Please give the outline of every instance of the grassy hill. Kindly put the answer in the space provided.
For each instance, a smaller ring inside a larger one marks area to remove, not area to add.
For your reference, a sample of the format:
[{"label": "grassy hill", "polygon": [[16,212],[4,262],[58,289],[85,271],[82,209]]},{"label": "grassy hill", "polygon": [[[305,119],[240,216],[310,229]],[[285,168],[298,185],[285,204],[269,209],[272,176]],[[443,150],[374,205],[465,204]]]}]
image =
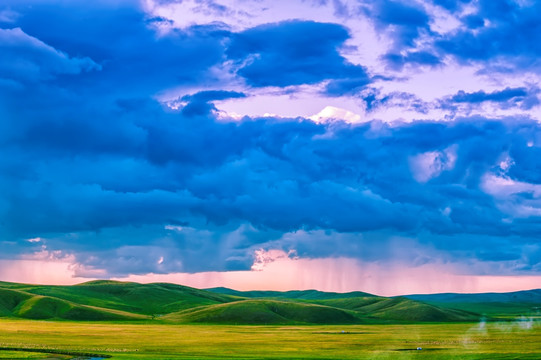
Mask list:
[{"label": "grassy hill", "polygon": [[93,321],[104,320],[141,320],[145,318],[144,316],[116,310],[89,306],[82,304],[78,304],[65,300],[47,296],[36,295],[19,290],[11,289],[4,289],[0,288],[0,316],[9,317],[18,317],[30,319],[58,319],[81,320],[89,320]]},{"label": "grassy hill", "polygon": [[192,310],[183,311],[165,316],[165,320],[190,323],[191,322],[233,324],[345,324],[361,323],[361,320],[355,316],[343,310],[327,306],[311,304],[271,300],[243,300],[231,303],[209,306]]},{"label": "grassy hill", "polygon": [[342,309],[351,310],[356,312],[367,319],[374,319],[409,322],[445,322],[476,321],[479,319],[479,315],[471,312],[442,308],[425,303],[404,298],[365,297],[361,298],[354,298],[323,300],[316,303]]},{"label": "grassy hill", "polygon": [[[501,314],[503,304],[514,314],[525,308],[520,303],[491,303],[497,308],[493,312],[487,311],[486,298],[491,296],[478,297],[479,302],[451,302],[455,298],[462,301],[461,294],[430,295],[438,301],[418,301],[415,296],[390,298],[381,297],[361,292],[341,293],[330,293],[313,290],[279,292],[273,291],[253,291],[243,292],[222,288],[203,290],[179,285],[162,283],[145,284],[111,281],[92,281],[74,286],[46,286],[0,282],[0,317],[15,317],[33,319],[113,321],[155,321],[169,323],[265,324],[338,324],[371,323],[444,322],[457,322],[478,321],[482,315]],[[527,306],[530,310],[536,306],[537,292],[527,294],[521,293],[518,299],[533,299]],[[507,299],[517,299],[509,294]],[[500,302],[503,297],[496,297]]]},{"label": "grassy hill", "polygon": [[30,295],[39,295],[100,308],[111,309],[144,315],[163,314],[203,305],[209,305],[233,301],[237,299],[229,296],[211,293],[206,291],[179,285],[158,283],[150,284],[142,284],[127,282],[105,281],[94,281],[72,286],[49,286],[0,283],[0,290],[4,288]]},{"label": "grassy hill", "polygon": [[206,290],[214,293],[230,295],[247,298],[266,298],[308,300],[342,299],[343,298],[372,297],[377,297],[374,295],[362,292],[350,292],[346,293],[324,292],[316,290],[297,290],[281,292],[277,291],[238,291],[222,287],[212,288]]},{"label": "grassy hill", "polygon": [[490,302],[507,303],[511,302],[522,303],[541,303],[541,289],[537,289],[533,290],[529,290],[505,293],[487,293],[471,294],[449,293],[418,295],[407,295],[406,297],[414,300],[443,303],[485,303]]},{"label": "grassy hill", "polygon": [[479,316],[475,313],[451,309],[440,308],[436,306],[417,301],[410,300],[405,298],[394,298],[392,299],[385,299],[376,303],[369,305],[360,311],[366,311],[370,316],[382,319],[391,320],[399,320],[411,322],[447,322],[470,321],[475,321],[479,320]]},{"label": "grassy hill", "polygon": [[501,318],[514,318],[518,316],[541,317],[541,289],[523,291],[506,293],[456,294],[458,293],[448,293],[424,295],[408,295],[407,298],[424,302],[442,308],[469,311],[481,314],[485,316]]}]

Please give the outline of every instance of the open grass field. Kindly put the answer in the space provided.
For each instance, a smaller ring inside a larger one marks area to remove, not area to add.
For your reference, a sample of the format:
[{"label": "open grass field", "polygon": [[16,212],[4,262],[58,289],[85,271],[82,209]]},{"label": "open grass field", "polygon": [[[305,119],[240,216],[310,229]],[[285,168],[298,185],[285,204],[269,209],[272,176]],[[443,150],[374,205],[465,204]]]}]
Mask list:
[{"label": "open grass field", "polygon": [[[23,349],[47,349],[72,353],[92,353],[110,355],[115,359],[319,359],[541,359],[541,324],[537,322],[481,323],[386,325],[267,326],[185,325],[137,323],[109,323],[58,321],[53,322],[15,319],[2,319],[0,323],[0,347],[15,347]],[[37,353],[5,351],[0,351],[0,359],[42,359],[47,358],[66,359],[74,356],[46,355]],[[418,352],[417,347],[424,348]]]},{"label": "open grass field", "polygon": [[103,321],[141,321],[153,319],[169,323],[197,323],[235,325],[297,325],[364,324],[398,322],[404,323],[431,322],[475,322],[483,318],[481,314],[450,307],[441,307],[401,297],[387,298],[358,292],[342,294],[321,292],[313,290],[284,292],[257,292],[237,293],[243,296],[218,293],[178,285],[161,283],[143,284],[108,281],[96,281],[73,286],[43,286],[0,282],[0,317],[42,320]]},{"label": "open grass field", "polygon": [[239,292],[227,289],[208,291],[172,284],[145,284],[97,281],[73,286],[48,286],[8,283],[0,283],[0,359],[76,359],[106,356],[118,359],[407,359],[541,359],[541,294],[538,290],[486,296],[446,294],[422,297],[426,302],[403,297],[387,298],[358,292],[344,294],[319,292],[313,290],[282,292]]}]

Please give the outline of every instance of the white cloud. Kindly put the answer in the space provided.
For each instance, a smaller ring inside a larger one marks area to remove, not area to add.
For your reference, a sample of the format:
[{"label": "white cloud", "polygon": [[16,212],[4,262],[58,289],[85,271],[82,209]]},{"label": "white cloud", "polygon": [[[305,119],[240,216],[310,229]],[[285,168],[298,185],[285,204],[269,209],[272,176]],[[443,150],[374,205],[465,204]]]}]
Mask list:
[{"label": "white cloud", "polygon": [[167,230],[169,230],[177,232],[182,232],[184,230],[182,226],[174,225],[166,225],[164,228]]},{"label": "white cloud", "polygon": [[507,172],[515,163],[512,158],[508,155],[507,155],[500,161],[499,166],[502,171]]},{"label": "white cloud", "polygon": [[452,146],[442,151],[433,151],[422,153],[410,158],[410,168],[415,179],[421,183],[425,183],[431,179],[439,176],[444,171],[451,170],[454,168],[457,158],[455,146]]},{"label": "white cloud", "polygon": [[252,267],[251,265],[251,270],[256,271],[262,271],[269,264],[281,259],[296,259],[296,250],[291,250],[288,252],[282,251],[284,250],[272,249],[268,250],[260,249],[259,250],[255,250],[254,255],[254,261]]},{"label": "white cloud", "polygon": [[309,117],[312,121],[317,122],[325,122],[331,120],[342,120],[351,123],[357,123],[362,121],[361,115],[355,113],[344,109],[331,106],[327,106],[319,112]]},{"label": "white cloud", "polygon": [[518,181],[512,179],[506,176],[486,173],[481,180],[481,189],[486,193],[494,197],[500,210],[514,217],[523,218],[534,216],[541,216],[541,185]]}]

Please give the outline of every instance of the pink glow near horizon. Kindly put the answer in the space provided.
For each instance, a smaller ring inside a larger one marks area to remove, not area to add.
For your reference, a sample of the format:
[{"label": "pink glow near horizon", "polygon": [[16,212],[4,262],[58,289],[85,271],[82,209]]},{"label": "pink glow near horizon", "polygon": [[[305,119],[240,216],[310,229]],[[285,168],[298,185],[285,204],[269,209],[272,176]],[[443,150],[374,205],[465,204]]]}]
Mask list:
[{"label": "pink glow near horizon", "polygon": [[[292,259],[285,256],[266,264],[261,271],[245,271],[185,273],[133,275],[112,279],[144,283],[157,282],[170,282],[198,288],[225,287],[241,290],[275,290],[279,291],[312,289],[337,292],[360,291],[386,296],[390,296],[419,293],[461,292],[465,293],[486,292],[505,292],[541,288],[541,276],[497,276],[457,275],[457,270],[449,266],[430,264],[414,267],[397,266],[391,267],[385,264],[371,263],[361,263],[357,260],[346,258],[302,259]],[[76,276],[76,265],[63,261],[21,260],[2,260],[0,264],[0,279],[5,281],[29,283],[58,284],[68,285],[93,280]]]}]

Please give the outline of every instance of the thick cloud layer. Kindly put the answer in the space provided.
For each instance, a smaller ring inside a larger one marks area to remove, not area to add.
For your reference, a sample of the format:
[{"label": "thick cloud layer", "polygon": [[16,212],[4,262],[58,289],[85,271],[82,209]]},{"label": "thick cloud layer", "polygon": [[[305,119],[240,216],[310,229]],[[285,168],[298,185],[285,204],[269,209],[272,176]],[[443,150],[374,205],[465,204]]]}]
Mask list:
[{"label": "thick cloud layer", "polygon": [[[462,37],[483,37],[511,26],[529,27],[528,7],[508,6],[515,16],[512,24],[488,3],[480,2],[479,17],[490,18],[498,29],[483,29],[471,16],[463,21],[470,26],[445,34],[435,34],[428,5],[388,1],[363,8],[359,15],[372,15],[374,27],[392,35],[389,49],[381,58],[391,73],[379,74],[345,56],[356,50],[346,45],[354,35],[345,25],[287,18],[237,31],[222,22],[170,29],[169,19],[155,17],[133,3],[39,2],[28,7],[15,1],[0,11],[0,145],[0,235],[1,257],[14,258],[36,253],[73,254],[83,269],[104,269],[109,276],[156,272],[250,269],[256,248],[295,250],[300,257],[349,257],[372,261],[396,259],[412,264],[444,261],[485,264],[474,271],[508,274],[540,271],[541,248],[536,237],[541,227],[541,127],[536,116],[539,88],[537,82],[487,89],[452,91],[429,102],[402,91],[385,92],[378,84],[400,84],[395,71],[412,66],[441,66],[448,55],[459,61],[508,61],[507,65],[534,69],[535,46],[529,43],[474,52],[477,42],[463,41]],[[407,122],[367,118],[357,125],[334,117],[317,123],[304,117],[232,116],[219,110],[222,102],[247,101],[266,90],[294,97],[305,86],[316,86],[318,96],[367,103],[367,112],[396,107],[424,114],[440,111],[432,119]],[[438,7],[450,13],[458,12],[467,2],[437,2]],[[167,102],[159,102],[161,92],[176,89],[181,96]],[[508,114],[493,117],[478,114],[489,105]],[[347,17],[350,12],[346,2],[336,16]]]},{"label": "thick cloud layer", "polygon": [[228,58],[238,62],[244,63],[238,71],[239,75],[245,78],[250,85],[257,86],[283,86],[315,83],[328,79],[354,79],[365,84],[370,82],[367,74],[362,66],[356,66],[347,62],[345,58],[340,55],[337,48],[349,37],[347,30],[339,25],[300,21],[289,21],[280,23],[261,25],[232,36],[231,43],[228,48],[227,53]]},{"label": "thick cloud layer", "polygon": [[438,47],[464,61],[487,61],[496,62],[501,59],[508,61],[510,65],[523,69],[528,69],[539,66],[538,58],[541,50],[536,34],[539,33],[541,25],[538,19],[538,15],[541,10],[541,3],[535,1],[522,3],[515,1],[501,1],[481,0],[475,13],[464,17],[463,20],[467,27],[461,29],[437,42]]}]

